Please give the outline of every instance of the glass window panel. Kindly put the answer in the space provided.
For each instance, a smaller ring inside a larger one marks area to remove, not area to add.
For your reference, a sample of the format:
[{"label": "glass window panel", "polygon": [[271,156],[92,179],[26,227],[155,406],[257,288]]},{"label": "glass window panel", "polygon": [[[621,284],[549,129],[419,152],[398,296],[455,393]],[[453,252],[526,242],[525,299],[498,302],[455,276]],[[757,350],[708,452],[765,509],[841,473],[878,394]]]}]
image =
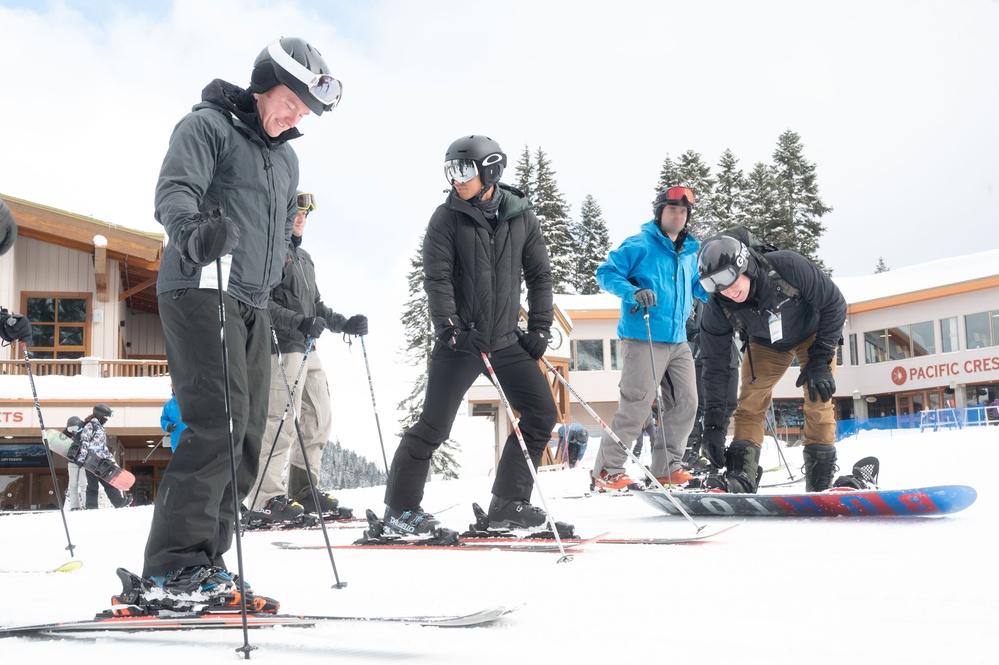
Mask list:
[{"label": "glass window panel", "polygon": [[59,342],[61,346],[82,346],[84,338],[84,331],[83,327],[77,326],[60,326],[59,331]]},{"label": "glass window panel", "polygon": [[73,323],[82,323],[86,321],[86,300],[74,298],[59,298],[58,303],[58,321],[62,323],[72,322]]},{"label": "glass window panel", "polygon": [[866,364],[870,364],[884,362],[887,358],[887,354],[885,348],[885,332],[882,330],[864,332],[865,346],[865,360]]},{"label": "glass window panel", "polygon": [[951,317],[949,318],[940,320],[941,339],[942,347],[942,353],[954,352],[959,350],[959,337],[957,317]]},{"label": "glass window panel", "polygon": [[61,359],[78,359],[83,357],[84,353],[81,351],[62,351],[57,355]]},{"label": "glass window panel", "polygon": [[603,354],[603,340],[574,340],[573,345],[572,370],[577,371],[600,371],[604,369]]},{"label": "glass window panel", "polygon": [[55,325],[40,325],[32,323],[32,335],[30,347],[53,347],[55,338]]},{"label": "glass window panel", "polygon": [[966,340],[967,349],[974,349],[987,347],[993,344],[990,325],[990,312],[982,312],[965,316]]},{"label": "glass window panel", "polygon": [[917,357],[931,355],[935,354],[934,326],[932,321],[911,324],[911,333],[913,357]]},{"label": "glass window panel", "polygon": [[910,345],[909,326],[904,326],[887,330],[887,346],[890,360],[899,360],[911,357]]},{"label": "glass window panel", "polygon": [[621,344],[620,340],[614,339],[610,341],[611,367],[612,370],[623,370],[623,361],[621,355]]},{"label": "glass window panel", "polygon": [[850,362],[853,367],[859,365],[859,360],[857,340],[857,335],[853,333],[849,335],[850,355]]},{"label": "glass window panel", "polygon": [[27,306],[27,317],[34,325],[34,322],[55,322],[55,298],[29,298]]}]

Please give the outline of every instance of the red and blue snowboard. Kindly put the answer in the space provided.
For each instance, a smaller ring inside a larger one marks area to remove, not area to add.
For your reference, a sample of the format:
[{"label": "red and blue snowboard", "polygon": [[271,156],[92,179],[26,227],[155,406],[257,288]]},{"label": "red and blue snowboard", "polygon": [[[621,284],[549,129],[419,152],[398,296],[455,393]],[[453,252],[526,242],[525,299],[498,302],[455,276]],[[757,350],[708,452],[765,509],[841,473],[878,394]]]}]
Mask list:
[{"label": "red and blue snowboard", "polygon": [[[853,517],[889,516],[904,517],[917,517],[948,515],[968,508],[977,499],[977,492],[972,487],[960,485],[948,485],[900,490],[866,490],[771,494],[736,494],[696,491],[673,491],[670,496],[691,516],[750,517],[821,517],[830,516]],[[646,490],[633,492],[653,506],[670,515],[681,515],[676,506],[663,492]]]}]

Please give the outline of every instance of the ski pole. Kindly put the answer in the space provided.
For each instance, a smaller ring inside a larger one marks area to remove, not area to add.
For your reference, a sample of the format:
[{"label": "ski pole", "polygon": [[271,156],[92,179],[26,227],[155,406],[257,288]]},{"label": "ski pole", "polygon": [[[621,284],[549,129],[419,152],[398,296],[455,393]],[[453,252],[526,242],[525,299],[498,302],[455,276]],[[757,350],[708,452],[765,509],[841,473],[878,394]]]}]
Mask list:
[{"label": "ski pole", "polygon": [[[267,459],[263,468],[259,473],[260,478],[264,477],[269,466],[286,419],[292,404],[293,396],[288,397],[281,420],[277,429],[270,448]],[[292,387],[292,395],[297,387],[302,376],[309,355],[314,345],[314,337],[309,337],[304,355],[296,377],[294,385]],[[258,482],[255,488],[254,495],[249,505],[252,511],[256,505],[260,490],[260,485]],[[282,362],[279,354],[279,363]],[[281,369],[284,372],[283,362]]]},{"label": "ski pole", "polygon": [[67,549],[73,557],[75,546],[72,544],[58,482],[55,472],[54,464],[50,448],[46,437],[44,421],[30,363],[30,355],[25,340],[19,340],[24,358],[24,363],[29,380],[39,421],[41,436],[50,472],[57,504],[62,520],[67,540]]},{"label": "ski pole", "polygon": [[[547,368],[570,392],[579,402],[587,412],[600,426],[627,454],[642,470],[656,487],[662,491],[684,517],[700,532],[706,525],[700,526],[696,523],[683,507],[663,486],[649,469],[643,464],[589,405],[576,391],[571,385],[545,357],[541,358]],[[518,335],[523,335],[523,331],[517,328]]]},{"label": "ski pole", "polygon": [[365,336],[361,334],[360,338],[367,375],[373,408],[375,416],[377,430],[385,468],[387,474],[388,472],[388,465],[378,412],[374,393],[371,373],[365,343]]},{"label": "ski pole", "polygon": [[[346,587],[348,583],[340,581],[338,573],[326,527],[322,514],[320,500],[316,484],[313,480],[312,472],[297,416],[297,411],[294,405],[292,390],[288,382],[276,334],[276,330],[271,327],[272,341],[278,356],[278,364],[285,389],[288,396],[288,402],[291,406],[292,418],[309,482],[310,489],[319,519],[321,529],[329,556],[335,579],[335,583],[332,588],[339,589]],[[303,359],[303,368],[305,363]]]},{"label": "ski pole", "polygon": [[770,432],[773,435],[778,454],[784,467],[785,467],[789,474],[788,480],[795,480],[794,475],[780,447],[780,441],[777,435],[775,424],[775,417],[774,413],[773,402],[771,402],[770,407],[766,415],[764,420],[766,427]]},{"label": "ski pole", "polygon": [[[486,353],[480,351],[480,355],[488,372],[489,378],[496,388],[512,425],[524,456],[525,462],[536,486],[539,485],[538,477],[531,460],[529,451],[519,427],[519,420],[515,415],[509,403]],[[567,554],[560,538],[557,526],[548,507],[544,492],[539,488],[539,494],[547,514],[547,518],[561,555],[557,563],[573,561],[573,556]]]},{"label": "ski pole", "polygon": [[231,479],[231,490],[234,515],[234,525],[240,597],[240,612],[244,644],[235,651],[243,653],[245,659],[249,659],[250,652],[257,648],[249,645],[245,580],[239,519],[240,511],[233,431],[229,368],[228,364],[229,360],[227,344],[223,279],[221,258],[215,259],[220,327],[220,340],[222,361],[224,406],[227,424]]}]

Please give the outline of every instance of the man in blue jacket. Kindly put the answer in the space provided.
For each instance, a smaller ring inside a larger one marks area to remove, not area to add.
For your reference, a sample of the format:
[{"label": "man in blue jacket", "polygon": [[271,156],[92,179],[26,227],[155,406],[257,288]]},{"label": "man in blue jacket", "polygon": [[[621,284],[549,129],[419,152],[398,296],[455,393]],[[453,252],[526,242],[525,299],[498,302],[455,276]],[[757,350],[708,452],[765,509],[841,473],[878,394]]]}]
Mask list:
[{"label": "man in blue jacket", "polygon": [[[643,224],[641,232],[625,240],[597,270],[597,280],[601,288],[621,298],[622,302],[618,329],[623,367],[621,374],[619,408],[612,421],[611,428],[623,442],[635,441],[659,392],[662,434],[653,445],[651,470],[662,484],[683,484],[692,477],[680,466],[687,438],[693,427],[697,405],[695,368],[686,334],[686,324],[695,297],[703,301],[708,297],[699,282],[696,257],[699,244],[687,231],[694,200],[693,192],[687,187],[669,187],[659,192],[654,203],[654,220]],[[602,491],[624,489],[634,481],[625,474],[626,452],[608,435],[604,433],[592,472],[594,488]],[[648,313],[649,329],[645,324],[643,309]]]}]

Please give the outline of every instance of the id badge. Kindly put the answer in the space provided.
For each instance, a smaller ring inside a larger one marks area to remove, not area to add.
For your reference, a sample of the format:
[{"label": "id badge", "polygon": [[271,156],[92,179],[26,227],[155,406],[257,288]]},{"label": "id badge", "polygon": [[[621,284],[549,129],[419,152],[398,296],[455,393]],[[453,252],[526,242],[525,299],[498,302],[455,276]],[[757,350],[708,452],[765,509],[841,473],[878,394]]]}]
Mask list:
[{"label": "id badge", "polygon": [[[199,286],[200,289],[218,290],[217,268],[214,262],[213,263],[203,267],[201,271]],[[232,255],[228,254],[220,258],[222,273],[222,290],[226,292],[228,284],[231,269],[232,259]]]},{"label": "id badge", "polygon": [[782,325],[780,313],[771,313],[768,322],[771,342],[776,343],[782,339]]}]

